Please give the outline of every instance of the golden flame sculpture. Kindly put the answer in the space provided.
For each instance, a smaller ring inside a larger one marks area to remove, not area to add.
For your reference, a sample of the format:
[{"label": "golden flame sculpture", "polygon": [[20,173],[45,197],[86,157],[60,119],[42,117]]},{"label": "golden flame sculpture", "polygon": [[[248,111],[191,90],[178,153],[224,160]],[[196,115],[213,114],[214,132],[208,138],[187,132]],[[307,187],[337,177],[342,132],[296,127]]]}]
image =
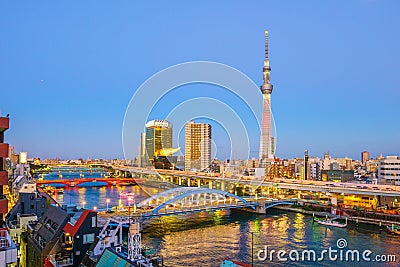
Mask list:
[{"label": "golden flame sculpture", "polygon": [[159,150],[155,152],[155,156],[170,156],[175,153],[179,151],[182,148],[180,147],[176,148],[167,148],[163,149],[165,148]]}]

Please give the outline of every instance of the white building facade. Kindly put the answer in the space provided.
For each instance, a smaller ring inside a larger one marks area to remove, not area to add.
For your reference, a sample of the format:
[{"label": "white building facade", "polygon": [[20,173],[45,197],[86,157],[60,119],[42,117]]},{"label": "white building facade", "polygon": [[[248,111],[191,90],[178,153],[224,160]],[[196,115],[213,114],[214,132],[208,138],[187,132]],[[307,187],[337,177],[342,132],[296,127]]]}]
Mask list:
[{"label": "white building facade", "polygon": [[400,185],[400,156],[388,156],[385,158],[380,160],[378,164],[378,183],[384,184],[399,185]]}]

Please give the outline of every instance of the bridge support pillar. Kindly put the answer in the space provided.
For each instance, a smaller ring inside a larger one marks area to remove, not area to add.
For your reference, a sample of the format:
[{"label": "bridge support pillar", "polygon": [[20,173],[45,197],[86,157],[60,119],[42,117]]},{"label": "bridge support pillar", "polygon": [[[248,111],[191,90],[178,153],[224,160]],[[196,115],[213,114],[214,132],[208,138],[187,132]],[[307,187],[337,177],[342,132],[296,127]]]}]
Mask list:
[{"label": "bridge support pillar", "polygon": [[198,188],[199,187],[201,187],[201,179],[197,179]]},{"label": "bridge support pillar", "polygon": [[223,180],[221,183],[221,190],[224,191],[225,191],[225,183]]},{"label": "bridge support pillar", "polygon": [[187,178],[187,186],[190,187],[191,186],[190,183],[190,178]]},{"label": "bridge support pillar", "polygon": [[337,206],[337,202],[338,198],[337,195],[332,195],[331,198],[331,203],[333,206]]},{"label": "bridge support pillar", "polygon": [[178,177],[178,183],[180,187],[182,184],[182,177]]},{"label": "bridge support pillar", "polygon": [[266,210],[265,203],[266,205],[265,201],[259,201],[258,204],[260,204],[255,207],[256,208],[255,213],[262,214],[266,214]]},{"label": "bridge support pillar", "polygon": [[213,183],[211,179],[209,182],[209,189],[213,189]]}]

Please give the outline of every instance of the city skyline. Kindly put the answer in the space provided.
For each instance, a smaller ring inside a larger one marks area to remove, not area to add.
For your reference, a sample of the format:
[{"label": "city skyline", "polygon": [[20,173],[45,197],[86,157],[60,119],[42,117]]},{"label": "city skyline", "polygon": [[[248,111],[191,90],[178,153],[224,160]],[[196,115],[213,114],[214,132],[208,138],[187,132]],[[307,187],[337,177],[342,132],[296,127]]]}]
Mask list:
[{"label": "city skyline", "polygon": [[[361,151],[368,150],[374,158],[380,155],[397,155],[400,150],[398,141],[400,126],[392,121],[396,113],[396,101],[400,96],[396,86],[400,81],[395,72],[400,55],[397,50],[400,40],[394,33],[400,20],[395,11],[399,4],[393,1],[384,3],[361,1],[322,4],[313,1],[306,3],[293,2],[290,8],[280,4],[258,2],[247,9],[245,5],[213,3],[215,10],[208,10],[206,5],[186,4],[173,11],[182,16],[170,16],[162,12],[165,8],[178,3],[162,4],[152,11],[157,19],[153,21],[143,13],[151,9],[148,4],[100,5],[93,9],[89,4],[70,7],[54,4],[40,6],[35,4],[26,9],[14,3],[1,4],[7,12],[0,19],[5,42],[0,43],[0,55],[4,59],[0,64],[2,93],[5,98],[0,99],[1,115],[10,114],[12,126],[6,134],[7,141],[19,151],[26,151],[32,156],[44,158],[52,157],[69,158],[122,158],[121,133],[123,117],[130,98],[142,82],[165,67],[191,60],[210,60],[230,65],[245,73],[258,85],[262,85],[262,67],[264,39],[263,33],[266,28],[270,33],[270,57],[273,64],[272,82],[275,88],[272,110],[277,127],[277,145],[276,156],[282,158],[301,157],[305,149],[310,150],[310,156],[322,156],[324,151],[330,151],[331,156],[359,158]],[[162,20],[167,34],[157,30]],[[201,85],[205,93],[215,90],[209,86]],[[218,11],[223,8],[227,9],[224,15]],[[247,19],[236,20],[239,15]],[[35,14],[40,10],[41,17]],[[227,97],[219,92],[221,98]]]}]

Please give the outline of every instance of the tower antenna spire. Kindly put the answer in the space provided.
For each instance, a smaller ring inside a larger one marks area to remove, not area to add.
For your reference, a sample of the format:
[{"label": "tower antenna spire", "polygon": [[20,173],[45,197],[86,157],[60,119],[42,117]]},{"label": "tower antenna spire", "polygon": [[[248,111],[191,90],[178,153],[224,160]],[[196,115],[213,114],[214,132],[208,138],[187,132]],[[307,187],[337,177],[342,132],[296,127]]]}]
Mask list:
[{"label": "tower antenna spire", "polygon": [[265,60],[269,60],[268,45],[268,32],[266,29],[265,34]]}]

